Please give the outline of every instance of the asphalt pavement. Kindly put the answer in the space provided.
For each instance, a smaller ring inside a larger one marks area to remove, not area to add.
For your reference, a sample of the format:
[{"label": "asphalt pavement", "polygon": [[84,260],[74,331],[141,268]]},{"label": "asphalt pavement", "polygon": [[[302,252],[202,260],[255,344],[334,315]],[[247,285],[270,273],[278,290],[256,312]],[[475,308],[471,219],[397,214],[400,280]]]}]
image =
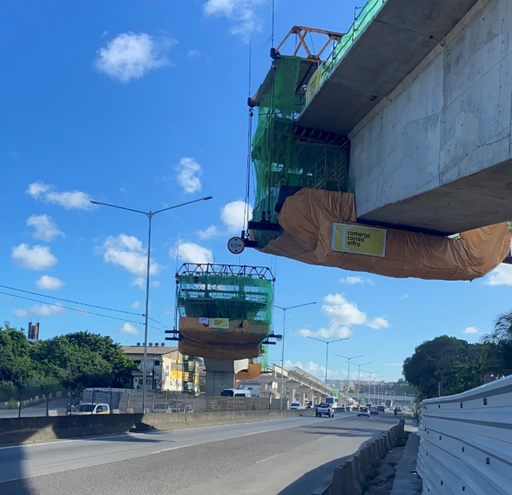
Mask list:
[{"label": "asphalt pavement", "polygon": [[355,413],[339,413],[332,419],[326,418],[304,417],[199,428],[120,435],[0,448],[0,495],[55,495],[71,493],[75,495],[98,493],[105,495],[177,494],[182,495],[308,495],[332,478],[333,469],[345,457],[357,451],[362,443],[396,423],[396,418],[391,414],[359,419]]}]

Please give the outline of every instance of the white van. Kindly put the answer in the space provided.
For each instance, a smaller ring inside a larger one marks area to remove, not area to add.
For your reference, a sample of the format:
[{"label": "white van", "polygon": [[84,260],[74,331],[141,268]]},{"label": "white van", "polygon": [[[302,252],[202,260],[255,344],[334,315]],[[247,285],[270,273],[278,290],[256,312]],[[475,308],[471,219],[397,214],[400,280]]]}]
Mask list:
[{"label": "white van", "polygon": [[247,389],[239,389],[233,388],[231,389],[226,389],[221,392],[220,396],[225,397],[251,397],[251,391]]}]

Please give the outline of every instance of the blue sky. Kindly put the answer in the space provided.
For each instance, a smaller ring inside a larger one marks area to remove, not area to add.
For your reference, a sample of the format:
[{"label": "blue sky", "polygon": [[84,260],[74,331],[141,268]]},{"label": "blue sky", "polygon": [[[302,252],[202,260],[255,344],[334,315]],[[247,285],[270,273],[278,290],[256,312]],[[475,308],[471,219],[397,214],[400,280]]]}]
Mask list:
[{"label": "blue sky", "polygon": [[[143,210],[155,210],[212,194],[214,199],[160,214],[153,221],[150,315],[168,328],[172,327],[176,261],[231,263],[271,266],[277,276],[275,303],[283,307],[315,301],[317,305],[288,311],[286,356],[289,361],[323,378],[326,346],[305,336],[333,339],[349,335],[349,340],[332,344],[329,368],[331,378],[346,378],[346,362],[334,354],[365,357],[353,362],[373,362],[366,368],[387,380],[400,378],[402,361],[423,341],[444,333],[477,342],[501,313],[510,310],[511,270],[503,265],[486,278],[469,283],[393,279],[303,264],[246,250],[239,258],[226,251],[227,238],[239,233],[243,209],[247,149],[248,41],[252,44],[252,93],[263,79],[270,64],[271,8],[270,0],[96,1],[85,0],[44,2],[7,0],[0,3],[0,42],[5,48],[0,59],[0,226],[0,284],[41,294],[142,314],[147,221],[142,215],[90,205],[91,199]],[[50,299],[0,288],[1,320],[26,329],[28,320],[41,321],[41,338],[83,329],[111,336],[120,343],[131,344],[142,340],[143,317],[88,308],[92,311],[122,319],[115,320],[51,305]],[[275,0],[275,38],[278,43],[293,24],[342,31],[349,29],[357,1],[323,0],[321,10],[315,2]],[[164,342],[163,327],[155,323],[149,334],[149,342]],[[270,361],[280,361],[281,349],[279,344],[270,348]],[[275,330],[280,333],[282,312],[275,310]],[[87,307],[61,303],[84,311]],[[14,298],[14,293],[37,301]]]}]

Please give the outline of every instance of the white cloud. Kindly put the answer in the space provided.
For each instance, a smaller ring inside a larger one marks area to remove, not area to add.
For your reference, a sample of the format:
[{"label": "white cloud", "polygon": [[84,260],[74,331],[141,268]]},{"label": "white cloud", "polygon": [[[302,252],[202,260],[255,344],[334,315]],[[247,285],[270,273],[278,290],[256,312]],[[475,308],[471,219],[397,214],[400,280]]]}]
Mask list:
[{"label": "white cloud", "polygon": [[387,328],[389,327],[389,323],[385,318],[381,317],[377,317],[370,320],[365,324],[368,326],[374,329],[380,329]]},{"label": "white cloud", "polygon": [[188,58],[198,58],[202,56],[203,56],[203,52],[201,50],[195,49],[190,49],[192,50],[188,50],[187,55]]},{"label": "white cloud", "polygon": [[406,293],[402,294],[404,295],[399,296],[400,299],[408,299],[409,297],[410,296]]},{"label": "white cloud", "polygon": [[339,283],[351,285],[360,284],[364,284],[366,283],[370,285],[374,285],[374,283],[371,279],[365,278],[358,276],[349,276],[339,279]]},{"label": "white cloud", "polygon": [[462,333],[467,335],[472,334],[476,334],[480,333],[479,329],[475,327],[468,327],[462,331]]},{"label": "white cloud", "polygon": [[26,192],[35,199],[36,199],[43,195],[48,191],[50,190],[51,186],[46,184],[41,181],[36,181],[36,182],[29,184],[28,188]]},{"label": "white cloud", "polygon": [[202,174],[201,166],[192,158],[188,157],[184,157],[180,160],[180,164],[175,168],[178,173],[177,178],[179,185],[183,188],[184,192],[189,194],[199,192],[201,191],[201,182],[200,177]]},{"label": "white cloud", "polygon": [[367,319],[366,314],[359,310],[356,304],[347,301],[343,294],[336,294],[329,294],[324,299],[324,304],[322,307],[322,311],[334,322],[344,325],[355,325],[365,323]]},{"label": "white cloud", "polygon": [[140,307],[141,305],[142,304],[138,301],[134,301],[131,306],[134,309],[136,309]]},{"label": "white cloud", "polygon": [[183,262],[198,263],[213,263],[213,254],[211,250],[194,243],[185,242],[183,243],[179,243],[176,248],[171,250],[169,254],[171,258],[176,258],[176,252],[178,256]]},{"label": "white cloud", "polygon": [[95,61],[96,68],[110,77],[118,80],[123,83],[127,83],[132,79],[137,79],[143,77],[148,71],[160,68],[170,64],[165,54],[171,46],[177,41],[166,38],[156,38],[144,33],[136,33],[127,32],[119,35],[97,51],[97,57]]},{"label": "white cloud", "polygon": [[225,205],[221,210],[221,219],[228,229],[228,233],[233,234],[240,233],[244,226],[245,220],[244,212],[248,213],[249,218],[251,218],[253,210],[252,206],[245,203],[244,201],[236,200]]},{"label": "white cloud", "polygon": [[35,230],[32,236],[36,239],[42,240],[48,242],[60,236],[64,237],[64,233],[60,230],[57,224],[53,221],[51,217],[45,214],[40,215],[32,215],[28,218],[26,223],[28,227],[33,227]]},{"label": "white cloud", "polygon": [[119,334],[136,335],[140,333],[138,329],[130,323],[126,322],[122,326],[118,331]]},{"label": "white cloud", "polygon": [[208,16],[225,17],[232,22],[230,30],[232,34],[240,36],[246,42],[250,40],[252,34],[261,30],[262,24],[261,20],[257,12],[260,5],[268,4],[268,0],[207,0],[203,7],[204,12]]},{"label": "white cloud", "polygon": [[[147,269],[147,252],[143,247],[141,242],[137,237],[121,234],[117,237],[111,236],[107,237],[100,249],[103,254],[104,262],[111,263],[120,266],[131,273],[142,279],[142,283],[144,283]],[[165,267],[159,264],[155,261],[151,260],[150,265],[150,275],[156,275],[161,272]]]},{"label": "white cloud", "polygon": [[46,275],[41,276],[36,282],[37,288],[45,290],[57,290],[61,288],[64,284],[60,279]]},{"label": "white cloud", "polygon": [[215,225],[211,225],[204,230],[201,231],[201,230],[197,232],[199,239],[203,240],[211,238],[220,235],[219,231]]},{"label": "white cloud", "polygon": [[512,265],[506,264],[500,264],[490,273],[486,281],[486,285],[494,286],[501,285],[512,285]]},{"label": "white cloud", "polygon": [[[141,289],[141,290],[145,290],[146,286],[146,278],[144,277],[136,277],[132,283],[132,285],[137,287]],[[153,281],[150,281],[150,286],[156,288],[160,286],[161,282],[157,280]]]},{"label": "white cloud", "polygon": [[35,245],[31,247],[24,243],[12,248],[12,257],[14,260],[20,267],[29,269],[40,270],[50,267],[56,264],[58,260],[50,251],[50,248],[46,246]]},{"label": "white cloud", "polygon": [[59,304],[45,304],[41,305],[35,305],[27,309],[18,309],[14,310],[14,314],[16,317],[25,318],[33,316],[51,316],[60,314],[64,312],[64,308]]},{"label": "white cloud", "polygon": [[335,293],[337,294],[329,294],[323,298],[322,312],[327,315],[329,322],[327,326],[314,331],[306,328],[300,329],[297,334],[303,337],[315,337],[327,339],[338,338],[347,338],[353,334],[350,327],[354,325],[365,325],[371,328],[378,329],[389,327],[389,323],[383,316],[369,319],[365,313],[358,309],[356,304],[347,300],[343,294]]},{"label": "white cloud", "polygon": [[309,329],[302,329],[298,331],[298,334],[303,337],[317,337],[326,339],[337,338],[347,338],[353,334],[349,327],[345,326],[339,326],[334,324],[327,328],[321,328],[316,331],[312,331]]},{"label": "white cloud", "polygon": [[91,210],[97,207],[94,204],[90,203],[91,197],[86,193],[77,190],[60,192],[53,191],[53,186],[46,184],[40,180],[29,185],[26,191],[33,199],[40,199],[46,202],[58,205],[63,207],[66,209],[76,209]]},{"label": "white cloud", "polygon": [[250,218],[252,217],[253,210],[252,206],[241,200],[235,200],[223,206],[220,210],[220,218],[225,226],[225,229],[218,229],[215,225],[211,225],[204,230],[197,232],[198,237],[202,240],[223,235],[227,235],[240,234],[245,225],[246,215]]}]

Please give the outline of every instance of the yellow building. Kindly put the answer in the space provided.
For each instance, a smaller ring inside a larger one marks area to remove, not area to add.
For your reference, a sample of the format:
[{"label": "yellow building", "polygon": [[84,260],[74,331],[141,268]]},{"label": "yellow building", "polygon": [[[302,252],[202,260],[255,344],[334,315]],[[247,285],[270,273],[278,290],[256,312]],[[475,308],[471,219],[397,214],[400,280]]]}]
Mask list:
[{"label": "yellow building", "polygon": [[[147,366],[146,370],[147,390],[150,391],[161,392],[184,393],[195,395],[199,394],[199,369],[202,364],[200,360],[191,356],[185,356],[180,353],[177,347],[153,344],[149,344],[147,348]],[[139,370],[133,373],[133,388],[138,389],[142,389],[143,381],[143,361],[144,349],[143,345],[137,345],[133,346],[122,346],[127,358],[133,361],[138,366]]]}]

